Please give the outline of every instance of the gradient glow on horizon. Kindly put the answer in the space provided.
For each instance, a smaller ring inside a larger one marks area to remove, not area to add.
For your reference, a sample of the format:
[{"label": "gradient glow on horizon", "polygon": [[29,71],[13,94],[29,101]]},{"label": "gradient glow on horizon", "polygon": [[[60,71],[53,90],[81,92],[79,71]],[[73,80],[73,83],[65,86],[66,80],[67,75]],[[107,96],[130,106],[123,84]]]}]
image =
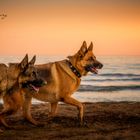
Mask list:
[{"label": "gradient glow on horizon", "polygon": [[81,45],[84,40],[86,40],[88,45],[92,41],[94,45],[94,50],[96,55],[140,55],[140,1],[136,0],[105,0],[73,0],[69,1],[61,0],[29,0],[31,1],[23,0],[0,0],[0,14],[7,14],[7,16],[4,20],[0,20],[0,55],[24,55],[25,53],[41,55],[70,55],[74,53],[79,49]]}]

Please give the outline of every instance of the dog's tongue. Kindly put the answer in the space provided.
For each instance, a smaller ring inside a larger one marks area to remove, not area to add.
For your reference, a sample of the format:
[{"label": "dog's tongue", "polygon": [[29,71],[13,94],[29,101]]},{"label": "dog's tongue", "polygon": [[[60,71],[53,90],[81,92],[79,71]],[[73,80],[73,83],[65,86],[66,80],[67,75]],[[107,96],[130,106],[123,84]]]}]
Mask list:
[{"label": "dog's tongue", "polygon": [[98,70],[94,67],[92,68],[92,72],[94,72],[96,74],[98,74]]},{"label": "dog's tongue", "polygon": [[38,93],[39,92],[39,88],[34,86],[34,85],[31,84],[30,86]]}]

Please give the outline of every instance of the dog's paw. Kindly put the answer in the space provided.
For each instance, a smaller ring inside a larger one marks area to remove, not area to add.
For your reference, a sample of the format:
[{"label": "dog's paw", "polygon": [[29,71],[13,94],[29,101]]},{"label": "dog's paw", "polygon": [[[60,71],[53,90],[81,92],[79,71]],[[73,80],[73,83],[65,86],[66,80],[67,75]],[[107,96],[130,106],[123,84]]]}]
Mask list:
[{"label": "dog's paw", "polygon": [[77,124],[76,122],[76,126],[81,127],[88,127],[88,124],[86,120],[81,121],[81,120],[78,119]]},{"label": "dog's paw", "polygon": [[84,121],[82,125],[82,127],[89,127],[87,121]]},{"label": "dog's paw", "polygon": [[9,126],[5,126],[5,129],[9,130],[16,129],[16,127],[15,126],[11,126],[7,125]]}]

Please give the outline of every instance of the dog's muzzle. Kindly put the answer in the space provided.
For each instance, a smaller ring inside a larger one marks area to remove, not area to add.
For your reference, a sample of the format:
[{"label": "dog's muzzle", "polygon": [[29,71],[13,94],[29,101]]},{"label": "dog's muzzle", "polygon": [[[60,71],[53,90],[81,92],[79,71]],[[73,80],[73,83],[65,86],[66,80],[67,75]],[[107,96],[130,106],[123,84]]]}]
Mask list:
[{"label": "dog's muzzle", "polygon": [[29,88],[27,89],[32,90],[36,92],[37,94],[39,91],[40,87],[45,86],[47,83],[45,80],[39,79],[38,80],[28,81],[22,84],[23,89],[24,88]]},{"label": "dog's muzzle", "polygon": [[99,63],[100,64],[95,64],[89,65],[85,67],[85,70],[89,72],[89,71],[95,74],[98,74],[98,69],[101,69],[103,66],[103,64]]}]

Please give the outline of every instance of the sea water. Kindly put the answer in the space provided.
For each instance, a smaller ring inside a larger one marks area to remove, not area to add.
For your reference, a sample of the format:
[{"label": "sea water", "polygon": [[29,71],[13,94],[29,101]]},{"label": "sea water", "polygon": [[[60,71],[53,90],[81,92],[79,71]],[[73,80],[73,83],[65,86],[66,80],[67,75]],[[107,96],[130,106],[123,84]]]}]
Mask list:
[{"label": "sea water", "polygon": [[[104,66],[103,67],[99,72],[98,74],[94,74],[90,73],[88,75],[81,78],[81,84],[77,92],[75,92],[72,96],[78,100],[85,102],[98,102],[127,101],[136,101],[140,102],[140,56],[97,56],[97,59],[101,62],[102,62]],[[36,64],[41,64],[56,61],[58,61],[67,58],[64,56],[49,56],[45,55],[47,56],[37,56],[37,59]],[[4,63],[7,64],[10,62],[20,62],[23,58],[25,56],[0,56],[0,63]],[[38,102],[35,99],[34,102]]]}]

